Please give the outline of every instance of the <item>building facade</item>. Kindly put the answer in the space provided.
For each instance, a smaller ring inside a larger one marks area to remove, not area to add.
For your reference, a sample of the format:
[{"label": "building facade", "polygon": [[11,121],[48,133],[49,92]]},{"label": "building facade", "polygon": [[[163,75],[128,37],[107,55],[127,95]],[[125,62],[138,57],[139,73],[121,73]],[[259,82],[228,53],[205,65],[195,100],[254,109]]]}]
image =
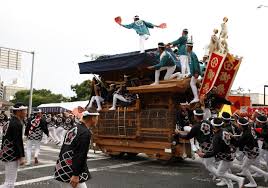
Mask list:
[{"label": "building facade", "polygon": [[10,86],[4,86],[4,100],[9,101],[13,99],[14,99],[16,92],[23,90],[24,90],[28,89],[23,87],[12,85],[8,85]]}]

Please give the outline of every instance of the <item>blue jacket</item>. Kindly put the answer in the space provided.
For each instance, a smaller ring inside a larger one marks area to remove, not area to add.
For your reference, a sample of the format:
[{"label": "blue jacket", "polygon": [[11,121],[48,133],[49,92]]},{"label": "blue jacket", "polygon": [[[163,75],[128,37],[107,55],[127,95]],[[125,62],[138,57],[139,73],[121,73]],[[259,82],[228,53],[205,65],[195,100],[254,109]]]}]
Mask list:
[{"label": "blue jacket", "polygon": [[189,60],[190,71],[192,76],[194,76],[194,75],[197,71],[199,75],[201,74],[199,61],[195,53],[193,52],[192,52],[188,54]]},{"label": "blue jacket", "polygon": [[178,39],[175,41],[174,41],[170,43],[174,46],[177,46],[178,50],[178,55],[187,55],[186,44],[188,39],[187,35],[184,35],[182,36]]},{"label": "blue jacket", "polygon": [[134,29],[138,35],[150,35],[149,29],[147,28],[154,28],[155,26],[155,25],[149,22],[143,21],[144,20],[140,20],[136,21],[130,24],[126,25],[121,25],[124,27],[128,29]]},{"label": "blue jacket", "polygon": [[171,48],[166,48],[166,51],[170,53],[172,59],[175,63],[176,67],[181,68],[181,64],[179,60],[176,55]]},{"label": "blue jacket", "polygon": [[171,53],[166,50],[161,54],[160,58],[160,62],[156,65],[154,65],[154,68],[158,70],[159,69],[162,67],[170,66],[174,66],[175,64],[175,62],[173,58],[172,57]]}]

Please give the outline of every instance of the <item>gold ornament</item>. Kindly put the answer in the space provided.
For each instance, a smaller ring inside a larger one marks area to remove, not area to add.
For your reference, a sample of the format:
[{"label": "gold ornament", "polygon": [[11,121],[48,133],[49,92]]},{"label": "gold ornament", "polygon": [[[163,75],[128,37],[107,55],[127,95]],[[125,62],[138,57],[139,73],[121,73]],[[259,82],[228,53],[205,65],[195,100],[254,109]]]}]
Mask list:
[{"label": "gold ornament", "polygon": [[211,82],[212,81],[214,76],[215,76],[215,72],[214,72],[210,69],[208,73],[208,78]]},{"label": "gold ornament", "polygon": [[225,89],[224,84],[220,84],[217,88],[217,92],[220,96],[221,95],[225,94]]},{"label": "gold ornament", "polygon": [[211,62],[212,69],[213,68],[215,68],[218,64],[218,58],[214,57]]},{"label": "gold ornament", "polygon": [[222,81],[226,83],[228,83],[228,82],[231,78],[230,74],[229,74],[226,72],[221,72],[220,78],[219,76],[220,81]]}]

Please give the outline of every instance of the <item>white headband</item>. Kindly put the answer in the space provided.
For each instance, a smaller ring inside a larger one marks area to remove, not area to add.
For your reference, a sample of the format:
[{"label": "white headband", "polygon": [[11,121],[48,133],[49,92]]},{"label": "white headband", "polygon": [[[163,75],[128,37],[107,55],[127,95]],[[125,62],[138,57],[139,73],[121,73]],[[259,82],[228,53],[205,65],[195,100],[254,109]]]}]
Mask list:
[{"label": "white headband", "polygon": [[26,106],[21,106],[17,108],[13,107],[12,106],[11,110],[25,110],[29,108]]},{"label": "white headband", "polygon": [[247,122],[243,124],[238,121],[237,122],[238,124],[242,126],[245,126],[249,124],[249,122]]},{"label": "white headband", "polygon": [[256,119],[257,122],[262,123],[266,123],[268,121],[266,120],[267,121],[262,121],[258,119],[258,116]]},{"label": "white headband", "polygon": [[83,117],[90,116],[99,116],[101,114],[97,113],[91,113],[87,111],[84,111],[82,114]]},{"label": "white headband", "polygon": [[231,120],[231,116],[230,118],[226,118],[222,116],[222,119],[225,120]]},{"label": "white headband", "polygon": [[211,122],[212,126],[216,127],[220,127],[225,123],[223,122],[220,124],[215,124],[213,119],[212,121],[211,119]]},{"label": "white headband", "polygon": [[197,113],[195,109],[193,112],[195,116],[203,116],[204,115],[204,111],[203,113]]}]

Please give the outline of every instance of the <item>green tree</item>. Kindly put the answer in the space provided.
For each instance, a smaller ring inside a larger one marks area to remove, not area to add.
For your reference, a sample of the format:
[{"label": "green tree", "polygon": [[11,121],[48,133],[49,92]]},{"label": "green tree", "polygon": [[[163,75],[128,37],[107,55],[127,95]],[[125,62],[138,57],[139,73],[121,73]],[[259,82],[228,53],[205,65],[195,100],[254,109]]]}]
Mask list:
[{"label": "green tree", "polygon": [[[34,89],[33,91],[33,95],[32,100],[33,107],[36,107],[40,105],[40,104],[55,103],[65,102],[69,100],[69,99],[65,97],[61,94],[55,94],[50,91],[51,90],[44,89],[38,90]],[[15,95],[14,100],[11,101],[14,103],[18,102],[22,102],[25,104],[29,105],[29,102],[30,90],[21,90],[23,91],[18,91]]]},{"label": "green tree", "polygon": [[80,101],[89,100],[89,98],[91,94],[91,80],[87,80],[83,81],[83,82],[79,84],[71,85],[71,90],[75,92],[76,95],[73,97],[71,97],[71,101]]}]

